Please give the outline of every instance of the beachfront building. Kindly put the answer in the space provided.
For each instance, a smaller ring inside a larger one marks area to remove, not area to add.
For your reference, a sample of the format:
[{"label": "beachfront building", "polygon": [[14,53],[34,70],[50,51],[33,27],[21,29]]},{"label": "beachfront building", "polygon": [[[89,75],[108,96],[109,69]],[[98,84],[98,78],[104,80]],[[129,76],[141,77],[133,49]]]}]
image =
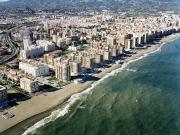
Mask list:
[{"label": "beachfront building", "polygon": [[7,93],[6,88],[0,85],[0,102],[1,102],[7,99]]},{"label": "beachfront building", "polygon": [[58,63],[57,65],[56,63],[55,71],[55,75],[57,79],[61,81],[66,82],[70,81],[71,77],[71,69],[69,64],[67,63]]},{"label": "beachfront building", "polygon": [[29,93],[33,93],[39,91],[39,86],[37,81],[27,78],[21,78],[20,81],[20,88],[28,92]]},{"label": "beachfront building", "polygon": [[131,41],[133,40],[129,39],[126,39],[125,42],[125,50],[128,51],[132,49],[132,42]]},{"label": "beachfront building", "polygon": [[71,76],[76,76],[80,75],[81,71],[81,66],[80,62],[76,61],[71,61],[73,62],[69,62],[71,72]]},{"label": "beachfront building", "polygon": [[112,49],[111,47],[111,56],[113,57],[117,57],[118,53],[117,49],[115,48],[117,47],[113,47]]},{"label": "beachfront building", "polygon": [[49,67],[54,69],[55,63],[55,59],[59,57],[62,53],[62,51],[61,50],[58,50],[54,51],[44,55],[43,60],[43,62],[49,66]]},{"label": "beachfront building", "polygon": [[124,53],[124,47],[120,45],[119,46],[118,44],[117,49],[119,55]]},{"label": "beachfront building", "polygon": [[49,67],[46,65],[38,61],[32,60],[24,60],[20,62],[19,65],[19,69],[24,71],[26,73],[33,76],[33,77],[37,77],[44,76],[49,74]]},{"label": "beachfront building", "polygon": [[90,68],[88,69],[92,68],[94,63],[93,64],[94,58],[92,58],[89,56],[84,56],[86,57],[82,57],[82,67],[86,68]]},{"label": "beachfront building", "polygon": [[104,51],[103,56],[103,60],[108,61],[109,61],[111,56],[109,51]]},{"label": "beachfront building", "polygon": [[94,63],[97,64],[101,64],[103,61],[103,55],[99,54],[96,54],[95,56]]}]

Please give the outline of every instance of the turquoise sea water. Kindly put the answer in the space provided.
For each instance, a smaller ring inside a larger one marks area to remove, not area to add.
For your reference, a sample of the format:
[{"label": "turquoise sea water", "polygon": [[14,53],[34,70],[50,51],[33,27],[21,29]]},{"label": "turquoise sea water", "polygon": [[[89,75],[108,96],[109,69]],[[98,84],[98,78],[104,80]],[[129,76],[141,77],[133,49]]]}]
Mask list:
[{"label": "turquoise sea water", "polygon": [[149,56],[128,65],[128,67],[116,75],[107,79],[99,85],[89,94],[82,96],[71,108],[70,112],[63,117],[61,117],[54,121],[49,123],[42,127],[36,130],[35,135],[180,135],[180,38],[176,40],[168,43],[162,47],[161,51],[155,53],[150,55]]}]

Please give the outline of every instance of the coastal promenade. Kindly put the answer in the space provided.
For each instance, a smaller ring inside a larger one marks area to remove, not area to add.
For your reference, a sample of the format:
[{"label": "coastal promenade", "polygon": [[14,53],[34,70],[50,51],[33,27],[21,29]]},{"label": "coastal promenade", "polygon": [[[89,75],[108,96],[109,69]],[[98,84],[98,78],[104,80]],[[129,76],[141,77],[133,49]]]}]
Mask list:
[{"label": "coastal promenade", "polygon": [[[89,81],[88,81],[83,84],[76,84],[72,83],[66,86],[59,90],[51,92],[46,92],[46,93],[35,96],[30,99],[26,101],[20,102],[19,105],[16,106],[9,109],[7,110],[10,112],[14,114],[16,116],[12,118],[7,120],[6,120],[1,117],[0,118],[0,132],[2,132],[29,118],[41,113],[46,112],[44,111],[50,110],[59,105],[63,103],[74,94],[82,92],[82,91],[91,86],[91,84],[95,81],[91,80]],[[150,46],[146,49],[140,49],[134,54],[130,57],[128,57],[125,59],[125,63],[127,63],[129,61],[134,60],[144,55],[145,54],[152,52],[156,50],[160,47],[162,43],[157,43],[159,44],[148,45]],[[110,67],[105,69],[100,73],[95,76],[100,79],[112,71],[116,69],[121,68],[122,65],[118,64],[114,64]],[[177,35],[171,35],[162,39],[161,42],[167,42],[174,39],[178,36],[180,36],[180,34],[175,34]],[[20,134],[17,132],[13,132],[13,135]],[[0,115],[4,114],[0,112]],[[18,129],[21,130],[26,130],[24,129]]]}]

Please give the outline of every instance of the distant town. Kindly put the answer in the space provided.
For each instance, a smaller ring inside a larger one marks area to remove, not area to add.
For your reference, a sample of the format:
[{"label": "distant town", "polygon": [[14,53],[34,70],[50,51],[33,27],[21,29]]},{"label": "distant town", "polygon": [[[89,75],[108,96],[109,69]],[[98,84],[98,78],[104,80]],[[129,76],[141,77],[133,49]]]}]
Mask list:
[{"label": "distant town", "polygon": [[110,67],[114,64],[122,64],[128,55],[129,57],[138,51],[148,48],[148,45],[160,40],[162,38],[171,34],[180,32],[180,16],[170,12],[159,13],[159,16],[144,16],[132,17],[124,16],[123,12],[120,14],[104,11],[100,13],[91,12],[93,13],[76,15],[52,13],[39,13],[35,15],[23,16],[1,13],[0,20],[0,109],[3,113],[3,119],[9,119],[17,116],[7,110],[12,107],[18,106],[23,102],[32,98],[35,96],[43,94],[49,91],[54,91],[63,89],[63,87],[73,83],[77,85],[82,84],[93,78],[105,69]]}]

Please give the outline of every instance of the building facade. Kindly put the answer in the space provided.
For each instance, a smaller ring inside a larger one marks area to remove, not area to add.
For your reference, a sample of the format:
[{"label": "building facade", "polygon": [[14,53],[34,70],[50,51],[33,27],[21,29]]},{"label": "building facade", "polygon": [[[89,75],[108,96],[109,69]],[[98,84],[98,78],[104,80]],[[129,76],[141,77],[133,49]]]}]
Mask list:
[{"label": "building facade", "polygon": [[63,64],[59,63],[58,63],[55,68],[55,75],[57,79],[61,81],[66,82],[70,81],[71,77],[71,73],[70,66],[68,63],[61,63]]},{"label": "building facade", "polygon": [[81,70],[81,66],[80,62],[74,61],[73,61],[69,63],[70,65],[71,72],[71,76],[76,76],[80,75]]},{"label": "building facade", "polygon": [[26,60],[19,63],[19,69],[22,70],[26,73],[32,75],[33,77],[37,77],[44,76],[49,74],[49,67],[47,65],[43,64],[40,62],[39,62],[32,60]]},{"label": "building facade", "polygon": [[25,78],[21,78],[20,81],[20,85],[21,89],[22,89],[28,92],[29,93],[33,93],[39,91],[39,87],[38,82],[31,79]]}]

